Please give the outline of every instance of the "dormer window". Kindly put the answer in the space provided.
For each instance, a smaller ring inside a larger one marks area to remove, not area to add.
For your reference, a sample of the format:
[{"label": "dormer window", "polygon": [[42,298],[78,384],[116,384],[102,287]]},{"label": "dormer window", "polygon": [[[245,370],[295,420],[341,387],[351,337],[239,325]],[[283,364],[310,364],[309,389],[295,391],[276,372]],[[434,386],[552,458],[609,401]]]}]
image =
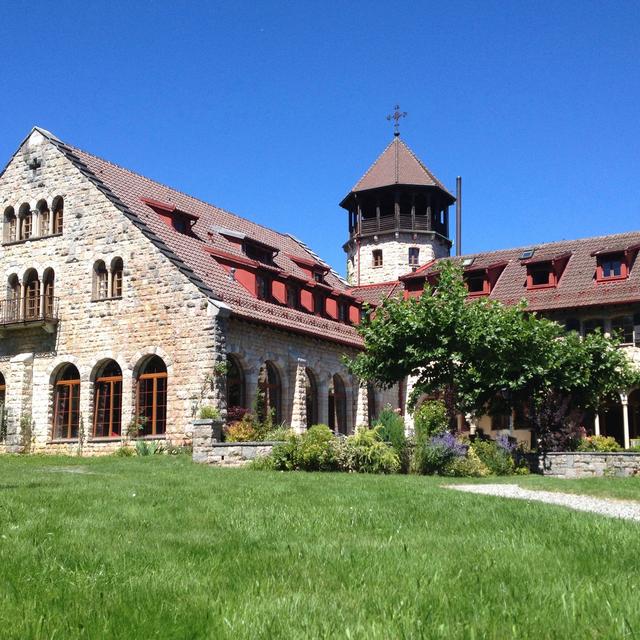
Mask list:
[{"label": "dormer window", "polygon": [[556,286],[556,277],[551,262],[541,262],[543,263],[532,264],[527,266],[527,288],[530,289]]},{"label": "dormer window", "polygon": [[597,280],[600,281],[622,279],[626,278],[628,274],[627,264],[623,253],[616,253],[618,254],[613,254],[598,256],[597,263]]},{"label": "dormer window", "polygon": [[243,247],[244,247],[244,252],[247,257],[253,260],[267,264],[272,264],[274,255],[274,250],[253,242],[245,240]]},{"label": "dormer window", "polygon": [[465,274],[464,279],[469,295],[488,295],[490,292],[490,283],[486,273],[483,269],[482,271],[473,271]]},{"label": "dormer window", "polygon": [[262,274],[256,274],[256,297],[261,300],[270,301],[271,297],[271,283],[270,279],[266,276]]},{"label": "dormer window", "polygon": [[287,292],[287,306],[293,309],[299,309],[299,290],[296,286],[292,285],[288,285],[286,290]]},{"label": "dormer window", "polygon": [[159,215],[163,222],[178,232],[185,235],[191,235],[193,227],[198,220],[198,216],[179,209],[175,204],[162,202],[151,198],[142,197],[141,201],[155,211]]},{"label": "dormer window", "polygon": [[314,271],[313,276],[314,281],[319,283],[323,283],[324,281],[324,275],[323,273],[318,271]]}]

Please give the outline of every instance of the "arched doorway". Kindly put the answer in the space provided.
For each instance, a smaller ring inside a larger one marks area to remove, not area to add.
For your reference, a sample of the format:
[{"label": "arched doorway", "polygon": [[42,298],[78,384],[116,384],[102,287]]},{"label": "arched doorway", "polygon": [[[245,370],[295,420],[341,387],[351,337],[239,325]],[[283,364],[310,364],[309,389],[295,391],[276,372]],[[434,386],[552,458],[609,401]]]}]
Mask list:
[{"label": "arched doorway", "polygon": [[599,411],[600,421],[600,433],[603,435],[613,437],[622,447],[624,444],[623,409],[619,398],[609,398]]},{"label": "arched doorway", "polygon": [[306,410],[306,422],[307,428],[317,424],[319,420],[318,413],[318,387],[316,377],[312,370],[308,368],[305,368],[305,388]]},{"label": "arched doorway", "polygon": [[269,415],[274,423],[278,423],[282,422],[281,403],[282,392],[280,376],[276,367],[272,362],[266,361],[260,369],[258,380],[258,390],[259,396],[257,404],[258,419],[262,422],[265,422]]},{"label": "arched doorway", "polygon": [[336,374],[332,377],[329,389],[328,404],[329,425],[330,429],[337,433],[347,435],[346,412],[346,393],[344,383],[339,375]]}]

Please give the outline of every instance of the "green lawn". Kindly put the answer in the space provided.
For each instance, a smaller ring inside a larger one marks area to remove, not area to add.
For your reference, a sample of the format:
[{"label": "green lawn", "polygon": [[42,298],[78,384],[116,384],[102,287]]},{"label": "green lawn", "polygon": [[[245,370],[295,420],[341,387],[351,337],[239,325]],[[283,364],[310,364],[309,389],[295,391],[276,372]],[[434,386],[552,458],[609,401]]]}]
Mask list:
[{"label": "green lawn", "polygon": [[[404,476],[384,477],[337,474],[293,474],[214,469],[191,464],[188,458],[153,457],[132,459],[101,459],[0,457],[0,638],[123,638],[501,638],[632,638],[640,635],[640,525],[544,505],[455,492],[440,488],[443,479]],[[639,495],[640,482],[633,480],[622,484]],[[517,479],[544,488],[544,479]],[[620,481],[608,479],[602,483],[612,487]]]}]

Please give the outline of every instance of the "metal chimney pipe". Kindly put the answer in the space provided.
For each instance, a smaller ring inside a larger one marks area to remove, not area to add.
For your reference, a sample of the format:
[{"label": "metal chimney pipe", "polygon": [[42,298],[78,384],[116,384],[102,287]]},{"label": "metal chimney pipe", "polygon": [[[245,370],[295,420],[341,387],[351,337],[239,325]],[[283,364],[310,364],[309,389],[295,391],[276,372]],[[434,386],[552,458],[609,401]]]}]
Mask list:
[{"label": "metal chimney pipe", "polygon": [[462,180],[459,175],[456,179],[456,228],[455,251],[455,256],[460,256],[462,252],[461,244],[462,234]]}]

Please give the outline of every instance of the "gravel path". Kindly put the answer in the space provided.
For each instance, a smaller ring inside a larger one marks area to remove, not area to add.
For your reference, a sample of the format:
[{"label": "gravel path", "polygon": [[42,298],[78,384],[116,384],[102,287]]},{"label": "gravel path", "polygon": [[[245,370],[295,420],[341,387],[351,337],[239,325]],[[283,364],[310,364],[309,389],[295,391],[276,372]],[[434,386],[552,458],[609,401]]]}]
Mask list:
[{"label": "gravel path", "polygon": [[575,510],[591,512],[611,517],[640,521],[640,502],[626,501],[565,493],[531,490],[522,488],[514,484],[457,484],[455,485],[446,485],[445,488],[474,493],[509,498],[543,502],[567,507]]}]

